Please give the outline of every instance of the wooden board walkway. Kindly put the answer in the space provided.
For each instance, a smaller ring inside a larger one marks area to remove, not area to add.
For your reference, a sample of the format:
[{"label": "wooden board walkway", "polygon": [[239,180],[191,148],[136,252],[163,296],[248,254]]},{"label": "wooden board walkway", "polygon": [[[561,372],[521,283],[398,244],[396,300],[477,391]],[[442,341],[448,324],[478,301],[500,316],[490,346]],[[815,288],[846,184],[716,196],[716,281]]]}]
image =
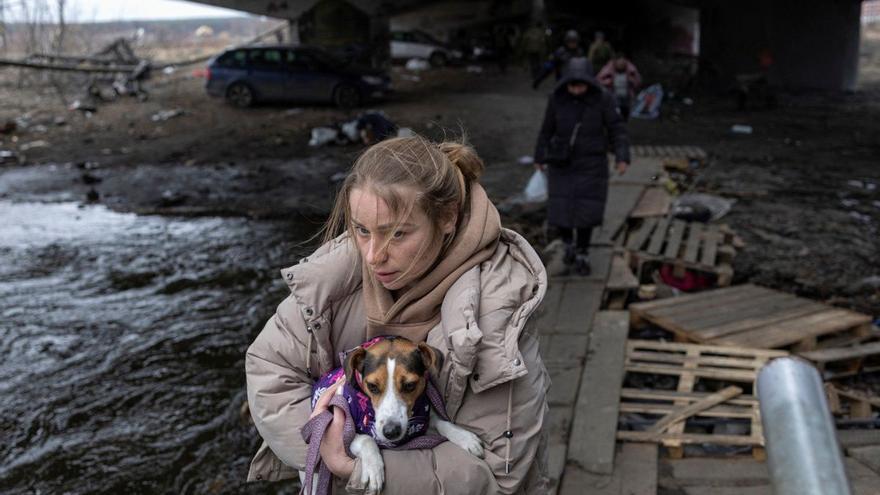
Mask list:
[{"label": "wooden board walkway", "polygon": [[648,321],[675,334],[680,340],[717,345],[770,349],[794,346],[797,351],[813,350],[821,338],[833,334],[848,333],[847,337],[857,338],[870,335],[870,316],[844,309],[837,308],[781,292],[749,284],[746,284],[669,299],[634,304],[629,307],[633,326],[639,326]]},{"label": "wooden board walkway", "polygon": [[[677,414],[681,416],[693,410],[695,417],[723,418],[733,420],[744,420],[749,426],[748,434],[741,435],[724,435],[686,432],[686,421],[676,422],[664,429],[658,428],[646,431],[618,430],[618,440],[660,443],[668,447],[673,458],[683,456],[682,444],[709,444],[763,447],[764,441],[758,402],[753,393],[754,382],[761,367],[771,359],[788,355],[785,351],[737,348],[640,340],[628,340],[625,369],[628,374],[673,375],[679,379],[675,390],[645,390],[624,388],[621,393],[620,412],[622,416],[633,413],[663,417]],[[695,388],[701,379],[735,383],[742,386],[735,396],[718,397],[708,392],[700,392]],[[760,458],[762,450],[755,450],[755,455]]]},{"label": "wooden board walkway", "polygon": [[637,268],[636,273],[640,277],[645,264],[652,262],[663,264],[672,264],[676,277],[683,277],[686,269],[710,275],[716,279],[718,286],[726,286],[731,283],[733,274],[732,263],[736,253],[733,243],[733,234],[719,225],[707,225],[697,222],[688,222],[668,217],[649,217],[643,219],[642,224],[630,232],[625,243],[626,249],[631,252]]},{"label": "wooden board walkway", "polygon": [[682,157],[687,158],[693,158],[703,160],[707,158],[707,153],[702,148],[694,146],[679,146],[647,145],[636,145],[631,147],[631,154],[635,157],[649,157],[672,158]]}]

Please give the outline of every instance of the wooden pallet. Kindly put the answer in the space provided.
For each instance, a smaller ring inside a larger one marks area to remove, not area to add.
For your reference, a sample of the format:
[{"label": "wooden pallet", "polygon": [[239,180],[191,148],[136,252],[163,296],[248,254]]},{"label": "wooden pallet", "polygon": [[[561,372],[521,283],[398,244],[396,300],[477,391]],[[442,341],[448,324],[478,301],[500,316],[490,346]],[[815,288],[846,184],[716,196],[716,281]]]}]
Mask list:
[{"label": "wooden pallet", "polygon": [[653,157],[668,158],[683,157],[704,160],[707,158],[707,154],[702,148],[693,146],[664,146],[642,145],[636,145],[631,147],[631,155],[639,157]]},{"label": "wooden pallet", "polygon": [[[862,371],[872,371],[880,368],[880,341],[865,343],[857,343],[853,345],[827,348],[803,352],[799,354],[814,363],[821,372],[826,380],[851,376]],[[877,328],[872,328],[869,335],[862,335],[868,338],[876,338],[878,333]]]},{"label": "wooden pallet", "polygon": [[630,265],[626,258],[626,254],[615,254],[612,256],[610,272],[606,284],[603,304],[605,308],[615,310],[623,309],[631,293],[639,288],[639,284],[638,280],[632,272]]},{"label": "wooden pallet", "polygon": [[698,222],[687,222],[667,217],[652,217],[643,219],[640,225],[630,232],[625,243],[626,249],[632,253],[637,275],[640,279],[646,263],[652,262],[673,265],[675,276],[683,277],[686,269],[715,276],[718,287],[731,284],[733,274],[732,263],[736,253],[733,232],[724,226],[703,224]]},{"label": "wooden pallet", "polygon": [[880,397],[860,391],[839,387],[831,383],[825,383],[825,390],[831,412],[836,416],[841,416],[850,419],[873,419],[873,409],[880,409]]},{"label": "wooden pallet", "polygon": [[631,325],[637,327],[649,322],[674,333],[678,340],[708,344],[767,349],[793,347],[794,351],[802,352],[836,345],[845,340],[854,340],[871,337],[871,316],[830,306],[767,288],[746,284],[678,297],[630,305]]},{"label": "wooden pallet", "polygon": [[[658,421],[670,422],[670,426],[661,431],[618,431],[617,438],[624,441],[653,442],[666,446],[673,457],[683,457],[683,444],[711,444],[753,447],[753,456],[763,459],[763,436],[758,401],[753,392],[758,371],[770,359],[786,356],[788,352],[757,349],[735,348],[639,340],[628,340],[625,367],[625,373],[670,375],[679,377],[676,390],[647,390],[627,388],[621,390],[620,414],[634,413],[659,416]],[[749,421],[749,433],[744,435],[728,435],[687,432],[685,419],[691,415],[698,417],[733,419],[745,419]],[[737,384],[743,393],[724,395],[695,391],[695,386],[701,378]]]}]

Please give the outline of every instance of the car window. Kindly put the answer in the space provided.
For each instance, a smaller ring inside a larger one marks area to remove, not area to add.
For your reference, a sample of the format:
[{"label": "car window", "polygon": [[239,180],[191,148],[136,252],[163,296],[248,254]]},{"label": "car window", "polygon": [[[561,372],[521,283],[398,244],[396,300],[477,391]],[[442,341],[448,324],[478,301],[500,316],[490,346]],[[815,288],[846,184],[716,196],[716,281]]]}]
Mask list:
[{"label": "car window", "polygon": [[240,50],[235,50],[224,54],[217,59],[216,64],[221,67],[243,67],[247,59],[247,52]]},{"label": "car window", "polygon": [[274,49],[259,49],[249,51],[249,64],[255,67],[266,68],[278,68],[282,67],[282,55],[280,50]]},{"label": "car window", "polygon": [[435,44],[434,40],[425,34],[420,32],[414,32],[412,34],[414,41],[421,43],[430,44]]}]

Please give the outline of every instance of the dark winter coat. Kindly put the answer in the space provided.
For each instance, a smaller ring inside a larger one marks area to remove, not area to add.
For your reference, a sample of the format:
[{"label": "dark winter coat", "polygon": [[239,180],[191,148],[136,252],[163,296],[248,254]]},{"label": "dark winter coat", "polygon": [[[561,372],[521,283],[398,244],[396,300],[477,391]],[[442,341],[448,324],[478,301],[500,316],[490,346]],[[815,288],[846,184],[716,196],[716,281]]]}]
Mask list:
[{"label": "dark winter coat", "polygon": [[[630,162],[629,143],[625,124],[616,110],[616,103],[612,95],[601,88],[585,65],[572,64],[569,73],[559,83],[549,99],[543,123],[538,137],[535,155],[535,163],[545,163],[548,142],[553,135],[568,140],[578,121],[582,121],[572,152],[572,162],[565,166],[548,166],[548,224],[565,228],[593,227],[602,223],[607,195],[609,170],[607,156],[610,144],[618,162]],[[584,81],[589,87],[588,93],[576,98],[569,93],[566,86],[571,81]]]}]

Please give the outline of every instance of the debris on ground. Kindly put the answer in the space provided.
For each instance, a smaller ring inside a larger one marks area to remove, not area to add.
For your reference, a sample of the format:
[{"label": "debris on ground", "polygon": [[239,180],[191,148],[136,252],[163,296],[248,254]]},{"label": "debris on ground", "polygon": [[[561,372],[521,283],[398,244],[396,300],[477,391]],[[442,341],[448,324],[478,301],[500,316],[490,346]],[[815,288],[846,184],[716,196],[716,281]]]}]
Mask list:
[{"label": "debris on ground", "polygon": [[18,149],[23,152],[28,151],[32,149],[42,148],[46,148],[50,146],[48,142],[44,140],[38,140],[23,144]]},{"label": "debris on ground", "polygon": [[74,100],[68,108],[72,111],[80,111],[89,114],[97,112],[97,106],[92,102],[88,102],[78,99]]},{"label": "debris on ground", "polygon": [[479,74],[483,72],[483,68],[480,66],[474,65],[470,65],[466,67],[466,72],[470,73]]},{"label": "debris on ground", "polygon": [[151,116],[151,120],[154,122],[162,122],[184,115],[184,111],[179,108],[172,109],[162,110],[156,113]]},{"label": "debris on ground", "polygon": [[[716,221],[725,216],[736,202],[736,200],[727,199],[714,195],[699,193],[687,193],[680,196],[673,201],[672,208],[673,216],[686,220],[694,220],[706,222],[711,221]],[[702,217],[706,215],[702,212],[708,212],[708,217],[704,220],[695,217]]]},{"label": "debris on ground", "polygon": [[660,109],[664,94],[661,84],[654,84],[642,90],[637,96],[630,117],[642,119],[655,119],[659,117],[660,113]]},{"label": "debris on ground", "polygon": [[11,163],[18,163],[18,155],[15,151],[7,150],[0,149],[0,164]]},{"label": "debris on ground", "polygon": [[410,59],[406,62],[405,68],[411,71],[418,72],[428,70],[430,66],[429,62],[423,59],[414,58]]},{"label": "debris on ground", "polygon": [[736,134],[740,134],[749,135],[753,133],[753,128],[749,125],[738,124],[734,124],[730,129],[732,133]]}]

